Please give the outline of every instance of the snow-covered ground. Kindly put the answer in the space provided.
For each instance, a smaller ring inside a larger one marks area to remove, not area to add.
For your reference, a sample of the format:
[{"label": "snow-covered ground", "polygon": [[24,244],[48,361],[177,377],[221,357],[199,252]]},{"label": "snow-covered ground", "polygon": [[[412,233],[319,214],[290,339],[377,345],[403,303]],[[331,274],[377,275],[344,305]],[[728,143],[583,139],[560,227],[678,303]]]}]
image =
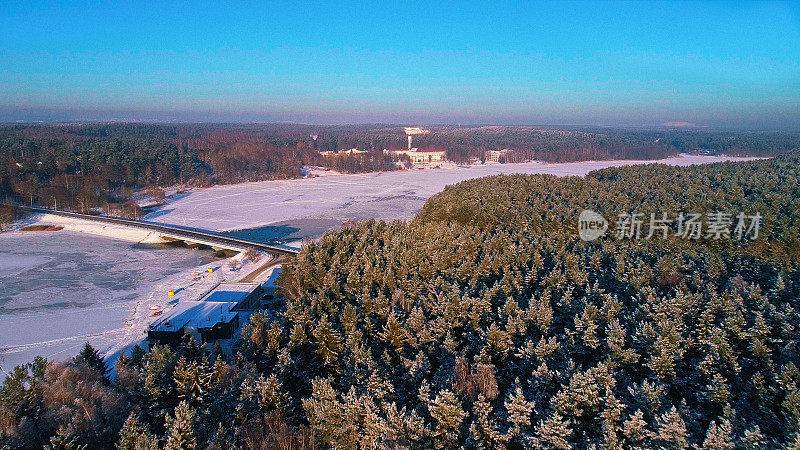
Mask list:
[{"label": "snow-covered ground", "polygon": [[[66,229],[58,232],[14,232],[0,233],[0,373],[32,360],[37,354],[54,360],[72,357],[87,340],[107,355],[115,355],[116,351],[140,341],[150,321],[150,305],[158,305],[165,311],[182,299],[195,299],[219,281],[234,279],[255,267],[251,262],[235,273],[229,270],[225,260],[213,258],[211,252],[140,244],[132,242],[137,232],[129,230],[121,235],[129,241],[87,234],[103,234],[93,225],[87,225],[80,233]],[[76,226],[60,219],[43,222]],[[166,294],[171,290],[177,291],[172,298]],[[208,268],[215,269],[213,273],[206,272]]]},{"label": "snow-covered ground", "polygon": [[[217,282],[236,279],[265,262],[249,263],[237,272],[230,272],[223,261],[211,258],[210,253],[182,248],[144,248],[140,243],[157,241],[157,237],[145,231],[48,215],[38,215],[27,223],[61,224],[65,230],[54,232],[0,232],[0,369],[8,370],[39,355],[54,359],[72,357],[87,340],[110,356],[142,339],[148,323],[153,320],[150,307],[155,305],[166,311],[182,299],[195,299]],[[504,173],[582,175],[597,169],[652,161],[601,161],[558,164],[533,163],[487,165],[352,175],[317,172],[318,177],[295,180],[248,183],[207,188],[176,196],[164,206],[147,216],[148,220],[220,231],[271,225],[285,225],[301,230],[295,237],[320,235],[347,220],[412,218],[428,198],[448,185],[469,179]],[[742,158],[683,156],[658,161],[676,165],[701,164]],[[166,295],[169,290],[177,290],[174,297]],[[207,268],[218,269],[211,273],[206,272]]]},{"label": "snow-covered ground", "polygon": [[624,165],[657,162],[675,165],[703,164],[731,160],[744,160],[748,158],[683,155],[658,161],[597,161],[566,163],[543,163],[491,164],[458,167],[349,175],[314,172],[319,177],[293,180],[254,182],[200,189],[177,197],[158,210],[148,215],[146,219],[178,225],[186,225],[219,231],[273,225],[286,224],[301,229],[305,235],[317,235],[348,220],[383,219],[407,219],[413,217],[427,199],[448,185],[474,178],[500,174],[522,173],[582,176],[593,170]]},{"label": "snow-covered ground", "polygon": [[[61,226],[64,230],[92,234],[109,238],[143,244],[156,244],[165,242],[156,232],[147,230],[106,223],[88,221],[70,217],[50,214],[38,214],[17,223],[17,228],[30,224],[44,224]],[[44,236],[48,235],[45,231]]]},{"label": "snow-covered ground", "polygon": [[147,294],[167,277],[189,268],[211,262],[208,252],[198,252],[187,249],[154,249],[136,248],[132,244],[70,231],[52,232],[10,232],[0,234],[0,367],[7,370],[18,364],[28,362],[38,355],[54,358],[64,355],[72,356],[87,339],[101,347],[106,347],[109,340],[122,331],[123,324],[130,314],[137,298]]}]

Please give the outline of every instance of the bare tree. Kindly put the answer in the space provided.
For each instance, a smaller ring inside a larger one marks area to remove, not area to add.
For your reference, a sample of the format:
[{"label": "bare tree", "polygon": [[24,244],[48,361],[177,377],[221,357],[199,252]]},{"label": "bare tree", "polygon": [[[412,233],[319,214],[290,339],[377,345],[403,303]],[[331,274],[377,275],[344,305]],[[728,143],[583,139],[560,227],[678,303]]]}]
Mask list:
[{"label": "bare tree", "polygon": [[258,262],[256,261],[260,260],[262,255],[260,253],[257,249],[253,247],[250,247],[245,250],[244,255],[245,258],[253,262]]}]

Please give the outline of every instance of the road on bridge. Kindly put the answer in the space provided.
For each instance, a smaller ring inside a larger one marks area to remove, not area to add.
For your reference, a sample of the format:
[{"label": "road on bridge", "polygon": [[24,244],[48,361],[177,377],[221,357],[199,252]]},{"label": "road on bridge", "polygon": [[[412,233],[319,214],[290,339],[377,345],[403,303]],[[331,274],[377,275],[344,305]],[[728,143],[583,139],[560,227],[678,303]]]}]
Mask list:
[{"label": "road on bridge", "polygon": [[243,251],[249,248],[253,248],[275,255],[293,255],[299,253],[299,250],[287,246],[266,244],[227,236],[216,232],[194,228],[183,227],[140,220],[125,219],[99,215],[84,214],[43,208],[20,206],[20,209],[32,212],[50,214],[86,220],[127,226],[159,232],[166,234],[173,238],[183,238],[191,242],[198,241],[202,243],[215,244],[230,247],[239,248]]}]

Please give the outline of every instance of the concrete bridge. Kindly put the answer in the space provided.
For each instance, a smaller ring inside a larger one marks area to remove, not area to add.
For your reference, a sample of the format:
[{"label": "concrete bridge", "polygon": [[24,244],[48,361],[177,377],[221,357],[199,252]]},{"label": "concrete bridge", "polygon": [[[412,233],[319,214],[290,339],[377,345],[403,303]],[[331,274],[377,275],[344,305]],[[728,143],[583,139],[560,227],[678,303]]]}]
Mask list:
[{"label": "concrete bridge", "polygon": [[252,248],[276,255],[291,255],[299,253],[299,250],[287,246],[267,244],[232,237],[216,232],[194,228],[184,227],[139,220],[132,220],[99,215],[84,214],[36,207],[19,207],[21,209],[37,213],[50,214],[79,219],[125,226],[154,231],[167,241],[182,241],[188,244],[196,244],[208,246],[214,248],[242,252]]}]

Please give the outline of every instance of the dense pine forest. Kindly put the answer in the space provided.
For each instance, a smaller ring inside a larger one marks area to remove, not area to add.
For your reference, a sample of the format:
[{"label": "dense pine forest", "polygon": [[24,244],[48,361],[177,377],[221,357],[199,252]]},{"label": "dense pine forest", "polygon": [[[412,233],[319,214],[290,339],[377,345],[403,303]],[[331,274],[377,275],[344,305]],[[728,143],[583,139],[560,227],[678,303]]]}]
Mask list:
[{"label": "dense pine forest", "polygon": [[[794,153],[767,160],[680,168],[661,165],[630,166],[591,172],[587,177],[499,176],[458,183],[430,199],[413,221],[352,223],[309,244],[285,265],[279,281],[283,299],[252,318],[235,355],[228,357],[189,340],[177,348],[134,349],[110,369],[89,345],[74,361],[59,364],[41,359],[12,371],[0,389],[0,445],[12,448],[304,448],[782,448],[800,445],[800,262],[800,154]],[[629,239],[616,237],[618,214],[719,213],[761,215],[759,236],[686,239],[669,232],[667,238]],[[589,243],[578,238],[577,215],[588,207],[610,220],[609,234]]]},{"label": "dense pine forest", "polygon": [[[104,124],[0,124],[0,203],[0,227],[15,216],[8,204],[30,204],[86,212],[99,208],[108,214],[136,217],[139,213],[134,193],[144,188],[158,189],[173,186],[204,186],[212,184],[302,177],[305,166],[319,166],[349,173],[395,170],[400,166],[382,149],[403,148],[407,141],[402,127],[379,125],[342,126],[317,126],[282,124],[248,125],[224,124],[190,125],[112,123]],[[448,160],[458,163],[481,161],[488,150],[508,149],[503,162],[538,160],[556,162],[609,159],[657,159],[683,152],[695,152],[771,156],[797,149],[798,134],[784,132],[688,131],[684,130],[566,129],[523,127],[450,127],[431,127],[430,133],[416,136],[415,146],[446,149]],[[319,151],[337,151],[351,148],[369,150],[364,153],[323,158]]]}]

